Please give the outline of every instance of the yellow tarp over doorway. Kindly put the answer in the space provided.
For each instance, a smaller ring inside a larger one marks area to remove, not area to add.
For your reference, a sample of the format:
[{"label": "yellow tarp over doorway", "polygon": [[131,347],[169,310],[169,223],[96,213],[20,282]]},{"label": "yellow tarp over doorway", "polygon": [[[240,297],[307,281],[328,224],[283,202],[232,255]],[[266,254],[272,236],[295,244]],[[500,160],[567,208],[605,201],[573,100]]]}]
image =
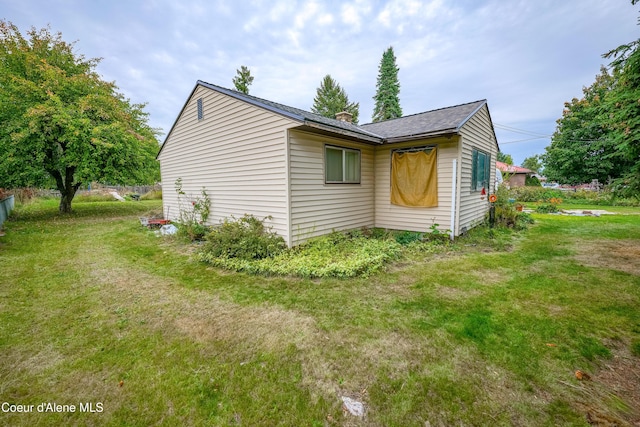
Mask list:
[{"label": "yellow tarp over doorway", "polygon": [[436,150],[434,147],[428,154],[423,151],[413,152],[394,152],[392,156],[391,181],[391,203],[396,205],[414,207],[434,207],[438,206],[437,188],[437,159]]}]

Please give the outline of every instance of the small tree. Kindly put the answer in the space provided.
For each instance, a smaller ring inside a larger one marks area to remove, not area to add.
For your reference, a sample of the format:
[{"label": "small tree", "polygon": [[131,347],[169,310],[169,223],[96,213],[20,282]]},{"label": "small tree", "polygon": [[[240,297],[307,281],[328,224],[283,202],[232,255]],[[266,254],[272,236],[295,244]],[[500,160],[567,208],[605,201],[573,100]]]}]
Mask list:
[{"label": "small tree", "polygon": [[251,74],[250,69],[243,65],[237,71],[237,76],[233,78],[233,83],[237,91],[245,94],[249,94],[249,86],[253,83],[254,78]]},{"label": "small tree", "polygon": [[322,116],[335,119],[336,114],[343,111],[349,112],[352,116],[352,122],[358,124],[359,107],[359,103],[351,103],[344,89],[328,74],[323,79],[320,86],[317,91],[311,111]]},{"label": "small tree", "polygon": [[379,69],[376,86],[376,93],[374,97],[375,103],[372,120],[377,122],[402,116],[402,110],[400,106],[399,96],[400,86],[398,78],[398,73],[399,69],[396,65],[396,58],[394,54],[393,47],[389,47],[383,54],[380,64]]},{"label": "small tree", "polygon": [[522,167],[526,168],[533,171],[537,173],[541,173],[542,169],[542,156],[537,154],[532,156],[531,156],[524,159],[522,163]]},{"label": "small tree", "polygon": [[513,159],[511,155],[502,152],[498,152],[497,155],[497,161],[504,163],[508,165],[513,165]]},{"label": "small tree", "polygon": [[81,185],[94,181],[122,184],[143,184],[156,182],[159,178],[159,168],[155,159],[158,149],[155,130],[148,126],[143,104],[132,104],[119,93],[114,83],[103,81],[95,71],[99,59],[87,59],[73,52],[73,45],[63,41],[61,33],[52,34],[48,28],[39,30],[32,28],[28,33],[28,38],[23,37],[16,26],[8,22],[0,21],[0,155],[0,186],[14,187],[46,184],[50,178],[61,193],[60,212],[70,213],[73,198]]}]

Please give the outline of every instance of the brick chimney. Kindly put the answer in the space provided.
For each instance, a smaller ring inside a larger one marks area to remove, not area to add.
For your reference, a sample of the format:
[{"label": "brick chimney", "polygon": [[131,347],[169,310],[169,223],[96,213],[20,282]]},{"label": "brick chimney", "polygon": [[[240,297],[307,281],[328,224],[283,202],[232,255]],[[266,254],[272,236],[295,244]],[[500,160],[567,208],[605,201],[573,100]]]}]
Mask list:
[{"label": "brick chimney", "polygon": [[349,123],[352,123],[352,114],[348,112],[344,111],[337,113],[335,116],[337,120]]}]

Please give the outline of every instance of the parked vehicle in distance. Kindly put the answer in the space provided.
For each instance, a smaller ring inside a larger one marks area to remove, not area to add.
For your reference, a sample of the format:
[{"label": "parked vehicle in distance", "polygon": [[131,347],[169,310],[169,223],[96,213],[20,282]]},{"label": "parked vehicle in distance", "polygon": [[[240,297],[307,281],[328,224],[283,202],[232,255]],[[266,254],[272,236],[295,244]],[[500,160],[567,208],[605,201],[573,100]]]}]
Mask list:
[{"label": "parked vehicle in distance", "polygon": [[545,188],[560,188],[560,184],[556,183],[544,183],[541,185]]}]

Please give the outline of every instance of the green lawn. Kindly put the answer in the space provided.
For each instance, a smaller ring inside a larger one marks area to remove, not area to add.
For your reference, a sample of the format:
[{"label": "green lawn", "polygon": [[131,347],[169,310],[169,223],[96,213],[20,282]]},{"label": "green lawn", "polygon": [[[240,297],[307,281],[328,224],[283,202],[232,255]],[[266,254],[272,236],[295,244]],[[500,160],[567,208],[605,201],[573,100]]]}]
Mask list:
[{"label": "green lawn", "polygon": [[[20,207],[0,241],[0,404],[35,405],[31,413],[0,411],[0,425],[23,426],[74,425],[150,426],[205,425],[283,426],[568,425],[634,425],[640,418],[640,209],[625,209],[625,214],[598,218],[534,215],[537,223],[507,246],[478,239],[460,240],[453,250],[399,261],[384,272],[367,278],[315,280],[252,276],[222,271],[194,261],[193,247],[175,239],[160,238],[142,228],[136,218],[151,209],[160,209],[160,201],[75,203],[75,215],[59,218],[55,200]],[[365,402],[367,415],[362,419],[343,413],[341,395]],[[67,405],[68,412],[37,412],[40,403]],[[590,380],[576,380],[576,369],[590,375]]]}]

